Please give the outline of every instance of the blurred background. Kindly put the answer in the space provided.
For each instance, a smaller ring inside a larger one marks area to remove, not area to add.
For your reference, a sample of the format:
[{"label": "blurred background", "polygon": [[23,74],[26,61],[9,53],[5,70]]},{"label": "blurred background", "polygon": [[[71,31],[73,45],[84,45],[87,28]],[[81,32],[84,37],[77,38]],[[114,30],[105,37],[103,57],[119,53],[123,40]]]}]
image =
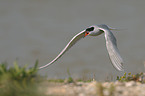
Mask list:
[{"label": "blurred background", "polygon": [[[126,72],[130,72],[135,73],[144,71],[145,49],[145,5],[144,7],[145,1],[143,0],[85,0],[0,0],[0,62],[8,61],[9,66],[12,66],[14,61],[17,59],[21,67],[27,64],[32,68],[37,58],[39,61],[39,66],[45,65],[56,57],[74,35],[92,25],[97,24],[106,24],[114,28],[124,29],[126,30],[113,31],[113,33],[117,39],[118,47],[123,58],[125,63]],[[48,68],[39,71],[40,74],[49,76],[47,78],[66,78],[68,75],[67,69],[73,78],[91,78],[95,77],[95,79],[100,80],[104,80],[111,76],[111,77],[116,78],[115,76],[123,74],[114,69],[109,59],[105,44],[104,33],[100,36],[96,37],[87,37],[81,40],[75,45],[63,56],[56,62]]]}]

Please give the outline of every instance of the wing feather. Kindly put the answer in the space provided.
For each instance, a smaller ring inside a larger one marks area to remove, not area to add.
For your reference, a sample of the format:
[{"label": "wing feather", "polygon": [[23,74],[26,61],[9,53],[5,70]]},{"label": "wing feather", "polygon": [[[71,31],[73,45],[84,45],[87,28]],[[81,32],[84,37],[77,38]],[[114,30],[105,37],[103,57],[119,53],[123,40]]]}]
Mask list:
[{"label": "wing feather", "polygon": [[116,39],[113,34],[110,30],[103,30],[105,33],[106,45],[108,52],[109,55],[113,65],[118,71],[123,71],[124,70],[123,65],[123,60],[121,56],[120,55],[119,51],[117,47]]},{"label": "wing feather", "polygon": [[83,31],[79,33],[74,36],[65,47],[58,55],[57,57],[52,60],[52,61],[45,65],[38,68],[41,69],[47,67],[52,64],[56,61],[67,51],[78,41],[85,36],[85,31]]}]

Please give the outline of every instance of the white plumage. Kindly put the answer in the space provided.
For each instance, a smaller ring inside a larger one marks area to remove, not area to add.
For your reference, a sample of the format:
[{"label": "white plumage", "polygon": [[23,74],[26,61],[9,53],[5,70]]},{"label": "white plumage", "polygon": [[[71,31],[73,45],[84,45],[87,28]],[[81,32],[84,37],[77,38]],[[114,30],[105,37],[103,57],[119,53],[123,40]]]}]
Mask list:
[{"label": "white plumage", "polygon": [[109,55],[112,63],[115,68],[119,71],[123,71],[124,70],[123,65],[123,60],[120,55],[119,51],[117,47],[116,39],[111,31],[112,30],[114,30],[114,28],[108,27],[108,26],[104,24],[99,24],[101,25],[95,25],[91,26],[85,30],[82,31],[74,36],[69,42],[66,46],[58,55],[58,56],[49,63],[43,66],[39,67],[39,69],[41,69],[47,67],[52,64],[56,61],[67,51],[79,40],[84,37],[88,35],[91,36],[97,36],[103,33],[105,33],[106,45],[108,52]]}]

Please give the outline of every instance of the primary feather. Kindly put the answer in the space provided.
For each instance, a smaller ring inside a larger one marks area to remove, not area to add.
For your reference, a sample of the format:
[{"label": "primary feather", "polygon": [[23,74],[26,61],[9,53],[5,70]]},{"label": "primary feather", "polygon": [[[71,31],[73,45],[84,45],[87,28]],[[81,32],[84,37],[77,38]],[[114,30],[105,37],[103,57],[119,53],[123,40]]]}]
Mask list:
[{"label": "primary feather", "polygon": [[78,41],[82,38],[88,35],[91,36],[97,36],[103,33],[105,33],[106,45],[110,59],[113,65],[118,71],[122,71],[124,70],[123,65],[123,60],[120,55],[119,51],[117,47],[116,39],[113,34],[110,30],[112,30],[115,28],[111,28],[104,24],[99,24],[101,25],[95,25],[91,26],[85,30],[84,30],[81,32],[75,35],[69,42],[65,47],[58,55],[56,58],[55,58],[49,63],[43,66],[39,67],[39,69],[45,68],[46,67],[52,64],[56,61],[67,51]]},{"label": "primary feather", "polygon": [[56,61],[67,51],[78,41],[85,36],[85,32],[84,34],[85,31],[83,31],[79,33],[74,36],[65,47],[58,55],[58,56],[49,63],[43,66],[39,67],[39,69],[41,69],[47,67],[52,64]]},{"label": "primary feather", "polygon": [[121,71],[125,70],[123,68],[123,60],[120,55],[119,51],[117,47],[116,39],[113,34],[110,30],[104,30],[105,33],[106,45],[109,55],[113,65],[117,70]]}]

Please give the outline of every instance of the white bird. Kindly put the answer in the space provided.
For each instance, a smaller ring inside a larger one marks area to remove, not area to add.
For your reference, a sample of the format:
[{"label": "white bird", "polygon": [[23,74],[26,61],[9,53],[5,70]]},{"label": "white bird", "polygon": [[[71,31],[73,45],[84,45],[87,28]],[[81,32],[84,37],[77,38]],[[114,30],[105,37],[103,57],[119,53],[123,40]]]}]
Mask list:
[{"label": "white bird", "polygon": [[57,57],[52,60],[52,61],[47,64],[43,66],[39,67],[39,69],[45,68],[52,64],[56,61],[67,51],[79,40],[82,38],[88,36],[86,35],[91,36],[97,36],[103,33],[105,33],[106,45],[108,52],[109,55],[112,63],[115,68],[119,71],[124,71],[123,62],[123,60],[120,55],[119,51],[117,47],[116,39],[113,34],[110,30],[114,30],[116,28],[112,28],[104,24],[99,24],[101,25],[95,25],[91,26],[75,35],[69,42],[65,47],[58,55]]}]

